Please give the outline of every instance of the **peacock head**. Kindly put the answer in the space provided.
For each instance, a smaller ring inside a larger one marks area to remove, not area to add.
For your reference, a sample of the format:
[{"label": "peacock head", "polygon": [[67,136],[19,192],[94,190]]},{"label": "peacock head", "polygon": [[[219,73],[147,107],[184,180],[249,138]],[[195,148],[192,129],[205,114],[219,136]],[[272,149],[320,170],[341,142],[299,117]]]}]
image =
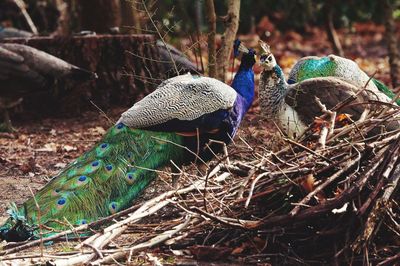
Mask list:
[{"label": "peacock head", "polygon": [[237,39],[234,42],[234,56],[237,57],[242,53],[241,63],[240,68],[251,69],[254,65],[256,61],[255,58],[256,54],[255,50],[250,48],[250,49],[243,45],[243,43]]},{"label": "peacock head", "polygon": [[260,40],[260,47],[261,45],[262,52],[260,56],[260,64],[264,69],[268,71],[273,69],[277,64],[275,58],[270,49],[270,46],[266,43]]},{"label": "peacock head", "polygon": [[249,51],[249,49],[243,45],[243,43],[238,39],[237,38],[234,42],[234,56],[237,57],[239,56],[241,52],[244,53],[248,53]]},{"label": "peacock head", "polygon": [[255,56],[256,58],[256,54],[255,50],[250,48],[247,53],[243,53],[243,55],[241,61],[240,68],[248,69],[252,69],[252,68],[256,62]]}]

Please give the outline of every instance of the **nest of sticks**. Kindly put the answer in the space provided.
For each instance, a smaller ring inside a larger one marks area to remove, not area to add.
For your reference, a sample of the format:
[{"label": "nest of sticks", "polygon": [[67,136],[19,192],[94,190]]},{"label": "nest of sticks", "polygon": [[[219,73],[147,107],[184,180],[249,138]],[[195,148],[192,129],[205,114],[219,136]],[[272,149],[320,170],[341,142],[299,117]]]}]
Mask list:
[{"label": "nest of sticks", "polygon": [[[193,166],[181,171],[179,188],[174,188],[166,184],[167,191],[119,213],[93,223],[79,226],[50,237],[22,243],[9,243],[0,250],[0,261],[6,265],[14,263],[27,264],[47,262],[54,265],[89,264],[97,265],[123,263],[138,264],[148,262],[158,265],[171,265],[182,264],[189,259],[196,260],[219,260],[250,264],[260,263],[287,264],[335,263],[339,265],[352,263],[361,264],[393,265],[400,260],[400,207],[399,202],[400,156],[400,131],[375,133],[386,121],[399,119],[400,109],[383,104],[373,112],[366,113],[361,120],[339,124],[336,113],[341,107],[352,103],[350,98],[330,111],[321,104],[324,115],[319,117],[299,141],[283,138],[286,144],[283,148],[275,152],[265,147],[252,147],[243,140],[238,141],[227,151],[208,164],[206,173],[201,174]],[[51,241],[55,245],[69,243],[73,248],[62,250],[55,248],[51,252],[44,246]],[[92,231],[91,236],[83,237],[82,232]]]}]

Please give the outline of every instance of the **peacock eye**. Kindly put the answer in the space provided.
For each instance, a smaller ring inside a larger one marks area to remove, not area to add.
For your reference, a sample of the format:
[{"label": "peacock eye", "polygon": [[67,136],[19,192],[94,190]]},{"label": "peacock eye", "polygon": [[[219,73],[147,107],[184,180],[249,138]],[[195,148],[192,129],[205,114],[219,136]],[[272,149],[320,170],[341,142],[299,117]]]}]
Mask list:
[{"label": "peacock eye", "polygon": [[271,55],[266,59],[270,62],[272,61],[272,56]]}]

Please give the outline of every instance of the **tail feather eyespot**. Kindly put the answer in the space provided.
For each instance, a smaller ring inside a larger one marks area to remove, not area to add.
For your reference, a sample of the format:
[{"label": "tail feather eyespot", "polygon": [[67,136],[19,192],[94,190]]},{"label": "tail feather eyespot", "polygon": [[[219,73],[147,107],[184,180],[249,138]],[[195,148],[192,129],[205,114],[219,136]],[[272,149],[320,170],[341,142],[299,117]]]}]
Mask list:
[{"label": "tail feather eyespot", "polygon": [[58,199],[57,202],[57,209],[61,209],[62,208],[66,205],[67,201],[66,198],[62,197]]},{"label": "tail feather eyespot", "polygon": [[118,210],[118,203],[116,202],[112,202],[110,203],[108,208],[111,214],[113,214],[117,212]]},{"label": "tail feather eyespot", "polygon": [[126,180],[129,185],[133,185],[131,184],[135,183],[136,177],[135,171],[131,171],[127,173],[125,177]]}]

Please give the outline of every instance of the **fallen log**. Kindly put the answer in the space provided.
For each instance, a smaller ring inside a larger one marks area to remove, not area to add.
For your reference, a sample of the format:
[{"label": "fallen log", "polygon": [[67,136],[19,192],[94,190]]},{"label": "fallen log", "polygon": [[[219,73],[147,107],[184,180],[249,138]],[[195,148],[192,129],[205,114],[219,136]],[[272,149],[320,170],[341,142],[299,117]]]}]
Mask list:
[{"label": "fallen log", "polygon": [[98,79],[77,86],[69,82],[59,82],[44,92],[33,92],[29,97],[25,97],[23,103],[24,110],[42,114],[64,114],[75,115],[84,110],[94,109],[90,100],[102,109],[106,109],[112,106],[128,106],[153,90],[157,84],[165,78],[164,72],[159,63],[159,55],[155,45],[155,38],[151,35],[90,35],[86,36],[63,37],[61,38],[43,37],[12,39],[5,40],[5,42],[25,44],[47,52],[83,68],[93,71],[98,74]]}]

